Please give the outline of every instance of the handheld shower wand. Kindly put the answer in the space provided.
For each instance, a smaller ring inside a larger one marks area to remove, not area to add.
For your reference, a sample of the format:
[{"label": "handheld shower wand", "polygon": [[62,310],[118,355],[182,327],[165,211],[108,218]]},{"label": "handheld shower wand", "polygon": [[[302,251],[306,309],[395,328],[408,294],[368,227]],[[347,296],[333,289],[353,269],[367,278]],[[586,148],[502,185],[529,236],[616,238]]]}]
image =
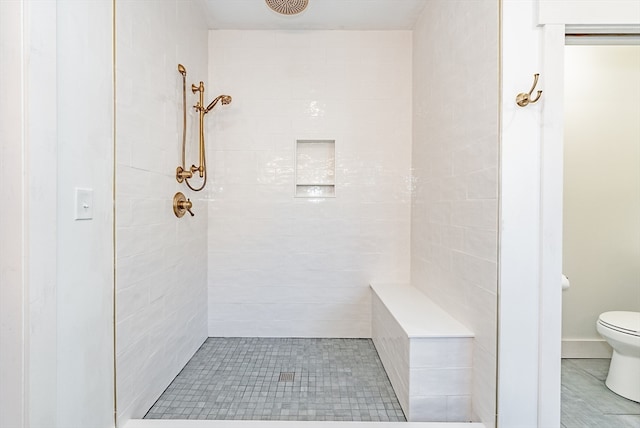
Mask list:
[{"label": "handheld shower wand", "polygon": [[[200,191],[205,187],[207,179],[206,172],[205,140],[204,135],[204,117],[219,101],[223,105],[227,105],[231,103],[232,97],[228,95],[220,95],[213,100],[205,109],[204,104],[204,83],[201,81],[197,87],[194,83],[191,88],[193,93],[199,93],[199,99],[197,103],[194,107],[199,114],[199,166],[192,165],[189,170],[185,169],[186,124],[186,68],[182,65],[178,63],[178,70],[183,78],[183,140],[182,165],[177,167],[176,174],[176,179],[180,184],[183,180],[191,190]],[[202,185],[198,188],[192,187],[188,180],[192,177],[197,171],[200,177],[204,179]]]},{"label": "handheld shower wand", "polygon": [[201,178],[205,173],[205,149],[204,126],[204,117],[210,110],[214,108],[218,101],[221,101],[223,105],[229,104],[231,101],[231,97],[227,95],[221,95],[217,97],[205,108],[204,105],[204,91],[205,93],[204,83],[201,81],[198,86],[192,84],[192,92],[194,93],[199,92],[199,101],[194,107],[199,114],[199,142],[200,166],[196,167],[194,164],[191,168],[192,173],[198,172]]},{"label": "handheld shower wand", "polygon": [[227,105],[231,103],[232,99],[232,97],[228,95],[220,95],[214,99],[206,108],[204,112],[205,114],[215,107],[216,104],[220,101],[223,105]]}]

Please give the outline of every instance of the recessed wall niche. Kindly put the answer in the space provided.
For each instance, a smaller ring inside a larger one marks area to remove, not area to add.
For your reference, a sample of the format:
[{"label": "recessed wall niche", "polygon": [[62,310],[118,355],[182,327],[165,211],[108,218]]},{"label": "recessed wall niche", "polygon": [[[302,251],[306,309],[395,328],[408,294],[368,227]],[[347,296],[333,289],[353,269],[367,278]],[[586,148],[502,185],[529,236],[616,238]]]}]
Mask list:
[{"label": "recessed wall niche", "polygon": [[312,198],[335,197],[335,140],[296,140],[296,181],[295,196]]}]

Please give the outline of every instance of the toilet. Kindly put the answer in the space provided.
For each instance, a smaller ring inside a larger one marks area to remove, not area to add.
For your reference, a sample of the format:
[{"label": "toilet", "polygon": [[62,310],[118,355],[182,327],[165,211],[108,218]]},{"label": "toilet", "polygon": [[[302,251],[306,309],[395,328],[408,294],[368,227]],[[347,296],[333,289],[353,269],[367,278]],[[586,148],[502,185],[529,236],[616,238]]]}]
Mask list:
[{"label": "toilet", "polygon": [[612,391],[621,396],[640,403],[640,312],[620,311],[603,312],[599,317],[596,326],[598,332],[614,349],[606,382],[606,386]]}]

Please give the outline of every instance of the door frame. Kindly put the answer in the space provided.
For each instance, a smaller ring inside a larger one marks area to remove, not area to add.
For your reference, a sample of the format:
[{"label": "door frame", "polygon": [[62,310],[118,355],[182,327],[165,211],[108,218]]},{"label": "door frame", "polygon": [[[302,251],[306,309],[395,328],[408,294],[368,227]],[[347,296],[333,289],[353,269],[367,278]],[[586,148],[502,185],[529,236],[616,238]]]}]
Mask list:
[{"label": "door frame", "polygon": [[[501,211],[498,376],[498,426],[539,427],[560,427],[560,388],[562,297],[560,281],[562,269],[562,213],[565,28],[569,26],[605,27],[612,33],[623,33],[640,25],[640,3],[628,0],[583,1],[578,5],[572,0],[502,0],[502,37],[501,187],[500,196]],[[513,81],[519,81],[520,92],[528,90],[527,78],[538,71],[541,75],[538,87],[544,91],[541,102],[522,109],[513,106],[517,89]]]}]

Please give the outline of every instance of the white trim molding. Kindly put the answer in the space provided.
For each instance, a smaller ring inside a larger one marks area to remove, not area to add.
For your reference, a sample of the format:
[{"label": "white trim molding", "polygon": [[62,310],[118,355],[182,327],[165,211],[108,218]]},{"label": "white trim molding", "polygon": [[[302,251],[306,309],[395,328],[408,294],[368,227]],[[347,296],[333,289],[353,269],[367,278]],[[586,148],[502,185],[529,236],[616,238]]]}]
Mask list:
[{"label": "white trim molding", "polygon": [[635,0],[539,0],[538,19],[538,24],[589,25],[594,25],[598,26],[609,25],[631,25],[640,23],[640,2]]},{"label": "white trim molding", "polygon": [[611,358],[612,353],[612,349],[605,340],[590,339],[586,340],[578,339],[564,339],[562,342],[562,358]]}]

